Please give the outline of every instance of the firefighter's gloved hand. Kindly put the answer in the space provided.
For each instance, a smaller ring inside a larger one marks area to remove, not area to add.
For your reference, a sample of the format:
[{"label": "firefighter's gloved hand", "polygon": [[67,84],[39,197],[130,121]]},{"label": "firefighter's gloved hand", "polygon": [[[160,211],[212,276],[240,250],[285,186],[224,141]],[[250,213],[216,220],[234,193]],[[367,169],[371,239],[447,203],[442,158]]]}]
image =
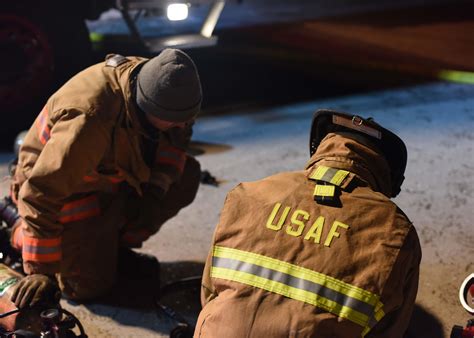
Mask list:
[{"label": "firefighter's gloved hand", "polygon": [[54,304],[60,301],[59,300],[61,295],[58,284],[55,278],[50,276],[39,274],[33,274],[25,277],[18,283],[12,295],[11,300],[19,309],[30,307],[40,304]]}]

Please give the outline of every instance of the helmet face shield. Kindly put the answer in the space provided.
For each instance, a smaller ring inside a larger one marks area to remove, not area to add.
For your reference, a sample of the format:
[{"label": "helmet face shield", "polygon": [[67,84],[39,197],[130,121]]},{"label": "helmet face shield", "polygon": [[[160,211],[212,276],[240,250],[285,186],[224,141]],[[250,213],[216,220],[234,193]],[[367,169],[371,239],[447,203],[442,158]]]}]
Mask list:
[{"label": "helmet face shield", "polygon": [[311,156],[315,153],[321,141],[329,133],[346,132],[361,134],[382,151],[391,169],[391,177],[392,183],[391,196],[394,197],[400,192],[400,188],[403,182],[407,159],[407,151],[404,142],[396,135],[390,131],[384,128],[371,119],[365,119],[359,116],[327,109],[324,109],[314,112],[309,143]]}]

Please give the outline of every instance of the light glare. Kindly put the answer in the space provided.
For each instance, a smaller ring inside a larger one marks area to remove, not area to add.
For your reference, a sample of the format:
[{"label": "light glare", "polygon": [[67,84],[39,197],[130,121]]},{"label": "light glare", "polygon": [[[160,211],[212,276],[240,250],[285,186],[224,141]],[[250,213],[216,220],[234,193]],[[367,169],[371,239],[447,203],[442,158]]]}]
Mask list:
[{"label": "light glare", "polygon": [[189,5],[180,3],[181,4],[172,4],[168,5],[167,10],[167,16],[170,21],[176,21],[185,20],[188,16],[188,6]]}]

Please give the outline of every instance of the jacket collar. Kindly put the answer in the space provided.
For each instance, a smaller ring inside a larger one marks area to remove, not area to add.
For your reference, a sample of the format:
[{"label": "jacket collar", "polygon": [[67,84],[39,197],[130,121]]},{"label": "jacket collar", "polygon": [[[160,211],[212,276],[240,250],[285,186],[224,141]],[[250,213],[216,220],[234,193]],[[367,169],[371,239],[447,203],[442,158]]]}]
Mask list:
[{"label": "jacket collar", "polygon": [[132,57],[127,57],[130,61],[130,65],[124,64],[124,68],[118,69],[118,79],[125,105],[124,109],[125,113],[122,117],[122,123],[127,129],[131,129],[135,133],[147,138],[153,138],[145,129],[142,124],[143,123],[140,119],[138,109],[134,103],[133,85],[134,79],[142,65],[148,60],[144,58]]},{"label": "jacket collar", "polygon": [[321,165],[349,171],[357,175],[361,179],[369,184],[374,191],[378,191],[390,198],[391,191],[390,169],[386,160],[383,155],[372,149],[348,137],[333,133],[329,133],[321,142],[316,151],[306,165],[306,170],[316,165]]},{"label": "jacket collar", "polygon": [[134,72],[146,59],[128,57],[132,61],[121,65],[116,68],[118,82],[123,98],[123,107],[120,114],[115,132],[115,141],[116,145],[115,154],[117,164],[126,174],[126,178],[129,183],[136,188],[137,192],[141,194],[140,182],[147,182],[150,176],[150,171],[143,159],[141,149],[142,137],[148,137],[145,131],[140,124],[133,102],[130,79]]}]

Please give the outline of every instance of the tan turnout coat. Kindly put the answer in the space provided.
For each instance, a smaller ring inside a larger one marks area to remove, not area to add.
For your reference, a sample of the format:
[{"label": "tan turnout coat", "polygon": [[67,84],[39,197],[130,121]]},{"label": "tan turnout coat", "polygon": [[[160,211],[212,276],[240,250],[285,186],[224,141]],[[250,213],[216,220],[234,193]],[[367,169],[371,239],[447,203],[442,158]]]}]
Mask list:
[{"label": "tan turnout coat", "polygon": [[[260,181],[240,184],[228,194],[212,243],[212,248],[206,263],[202,285],[202,299],[203,309],[199,317],[194,337],[333,337],[345,338],[366,336],[390,338],[402,336],[407,327],[413,308],[417,290],[421,251],[416,231],[405,215],[389,198],[390,181],[388,165],[381,155],[355,141],[336,134],[329,134],[322,142],[304,170],[277,174]],[[325,181],[314,179],[319,173],[334,173],[339,204],[317,203],[314,199],[315,186]]]}]

